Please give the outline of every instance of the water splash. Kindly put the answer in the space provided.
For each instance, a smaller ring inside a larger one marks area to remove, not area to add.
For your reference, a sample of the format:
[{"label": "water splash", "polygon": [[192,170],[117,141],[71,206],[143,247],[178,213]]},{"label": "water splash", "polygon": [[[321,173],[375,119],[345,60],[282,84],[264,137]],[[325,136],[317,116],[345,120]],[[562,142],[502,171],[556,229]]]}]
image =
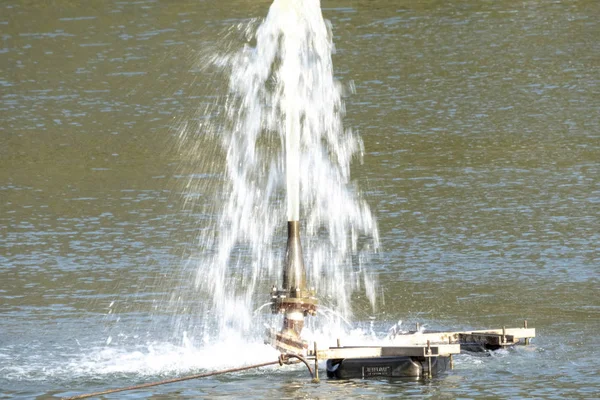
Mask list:
[{"label": "water splash", "polygon": [[[365,266],[379,245],[377,226],[369,207],[350,182],[350,163],[356,156],[362,156],[363,144],[360,137],[341,125],[345,110],[341,84],[334,79],[331,56],[334,50],[330,25],[322,18],[319,0],[274,0],[266,18],[257,28],[254,22],[237,25],[236,30],[244,35],[246,42],[241,49],[212,57],[211,64],[228,76],[227,95],[213,106],[195,130],[188,125],[181,129],[180,142],[195,166],[211,173],[199,180],[195,174],[188,184],[189,193],[214,195],[202,214],[212,221],[201,232],[197,259],[193,264],[196,288],[201,293],[210,294],[210,301],[198,306],[197,312],[204,316],[205,334],[252,332],[262,335],[262,324],[251,312],[267,298],[271,285],[280,280],[284,247],[286,220],[301,220],[304,228],[302,238],[309,285],[314,286],[321,301],[345,319],[352,318],[350,295],[357,290],[364,290],[374,307],[376,282]],[[234,46],[229,42],[222,47],[229,49]]]},{"label": "water splash", "polygon": [[184,340],[177,344],[161,341],[144,342],[134,345],[129,345],[86,347],[85,353],[75,349],[57,349],[62,352],[58,355],[55,350],[42,349],[35,354],[24,354],[22,361],[7,357],[5,361],[1,350],[0,359],[4,361],[2,369],[2,378],[11,381],[38,381],[42,382],[52,379],[56,381],[71,381],[82,378],[103,379],[110,379],[127,377],[135,379],[149,377],[155,379],[159,376],[188,374],[200,371],[214,371],[276,360],[279,354],[275,349],[263,344],[261,340],[249,340],[241,337],[231,338],[209,345],[196,346],[184,336]]}]

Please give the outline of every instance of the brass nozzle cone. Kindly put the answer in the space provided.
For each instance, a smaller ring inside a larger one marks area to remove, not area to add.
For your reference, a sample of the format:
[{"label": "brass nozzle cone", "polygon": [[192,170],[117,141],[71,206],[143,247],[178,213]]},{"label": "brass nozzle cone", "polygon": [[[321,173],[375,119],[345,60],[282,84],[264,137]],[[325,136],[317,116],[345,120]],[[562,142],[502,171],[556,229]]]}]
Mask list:
[{"label": "brass nozzle cone", "polygon": [[283,270],[283,289],[288,291],[290,297],[300,297],[302,292],[306,291],[306,274],[303,259],[300,235],[300,225],[299,221],[288,221],[288,236],[286,250],[285,264]]}]

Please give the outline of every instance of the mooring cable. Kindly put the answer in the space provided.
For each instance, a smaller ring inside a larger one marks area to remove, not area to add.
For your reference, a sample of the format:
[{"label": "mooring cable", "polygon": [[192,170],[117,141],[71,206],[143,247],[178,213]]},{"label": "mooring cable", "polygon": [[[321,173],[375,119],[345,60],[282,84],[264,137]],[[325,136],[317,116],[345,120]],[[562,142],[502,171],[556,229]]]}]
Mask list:
[{"label": "mooring cable", "polygon": [[[315,377],[312,369],[305,358],[299,355],[293,354],[287,354],[282,356],[288,359],[287,362],[288,364],[289,362],[289,358],[291,357],[296,358],[303,363],[304,363],[308,370],[312,378],[314,379],[314,377]],[[281,356],[280,359],[282,358]]]},{"label": "mooring cable", "polygon": [[241,367],[200,374],[191,375],[183,377],[170,379],[166,380],[119,388],[106,390],[104,391],[84,394],[62,398],[62,400],[69,400],[82,399],[125,391],[135,390],[145,388],[179,382],[206,377],[236,372],[273,365],[277,364],[281,365],[286,364],[291,364],[289,360],[290,357],[296,358],[306,365],[312,378],[314,378],[313,372],[306,359],[301,356],[292,354],[283,355],[282,353],[277,361],[268,362]]}]

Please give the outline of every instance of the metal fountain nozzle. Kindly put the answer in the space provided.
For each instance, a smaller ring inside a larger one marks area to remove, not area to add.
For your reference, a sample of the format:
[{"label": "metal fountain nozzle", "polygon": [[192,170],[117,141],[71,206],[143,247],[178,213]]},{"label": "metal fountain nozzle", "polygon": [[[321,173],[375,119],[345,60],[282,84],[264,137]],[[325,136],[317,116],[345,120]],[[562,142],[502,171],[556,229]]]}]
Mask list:
[{"label": "metal fountain nozzle", "polygon": [[303,260],[300,236],[300,226],[299,221],[288,221],[288,235],[285,258],[282,277],[283,284],[281,290],[274,286],[271,293],[272,299],[272,304],[271,308],[273,313],[284,313],[284,319],[283,325],[280,335],[284,335],[287,339],[300,340],[300,336],[304,323],[304,317],[308,315],[315,315],[317,301],[314,295],[314,291],[306,289],[306,273]]},{"label": "metal fountain nozzle", "polygon": [[283,271],[283,288],[288,291],[291,296],[296,297],[301,297],[301,295],[295,296],[296,292],[299,290],[305,290],[306,282],[305,269],[303,259],[299,229],[299,221],[288,221],[288,236],[286,250],[286,256]]}]

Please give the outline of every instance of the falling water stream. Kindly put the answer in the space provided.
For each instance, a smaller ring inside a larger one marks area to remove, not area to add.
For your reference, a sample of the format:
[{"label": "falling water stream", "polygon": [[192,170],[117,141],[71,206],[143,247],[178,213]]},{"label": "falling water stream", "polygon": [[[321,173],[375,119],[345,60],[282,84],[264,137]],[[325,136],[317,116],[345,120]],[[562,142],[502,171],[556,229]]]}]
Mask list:
[{"label": "falling water stream", "polygon": [[[351,294],[357,290],[366,292],[373,308],[375,304],[375,281],[365,262],[378,247],[377,227],[370,209],[350,180],[350,161],[362,157],[363,145],[360,137],[342,125],[345,109],[342,97],[343,86],[333,77],[332,56],[334,49],[330,27],[322,16],[319,1],[275,0],[263,22],[256,29],[252,24],[237,26],[247,36],[247,43],[239,50],[213,56],[212,63],[223,73],[229,75],[228,91],[214,116],[192,133],[186,125],[179,136],[182,141],[216,140],[225,159],[222,185],[212,205],[218,218],[213,228],[205,231],[200,240],[198,261],[194,263],[197,290],[210,294],[211,300],[200,313],[214,316],[205,322],[205,329],[221,338],[228,329],[235,335],[262,335],[264,318],[258,318],[251,312],[268,298],[269,288],[281,280],[286,220],[299,220],[304,224],[303,237],[309,285],[314,286],[318,295],[344,319],[351,318]],[[188,186],[201,193],[214,182],[208,180]],[[197,160],[210,159],[203,149],[187,155]],[[316,321],[319,330],[326,327]]]}]

